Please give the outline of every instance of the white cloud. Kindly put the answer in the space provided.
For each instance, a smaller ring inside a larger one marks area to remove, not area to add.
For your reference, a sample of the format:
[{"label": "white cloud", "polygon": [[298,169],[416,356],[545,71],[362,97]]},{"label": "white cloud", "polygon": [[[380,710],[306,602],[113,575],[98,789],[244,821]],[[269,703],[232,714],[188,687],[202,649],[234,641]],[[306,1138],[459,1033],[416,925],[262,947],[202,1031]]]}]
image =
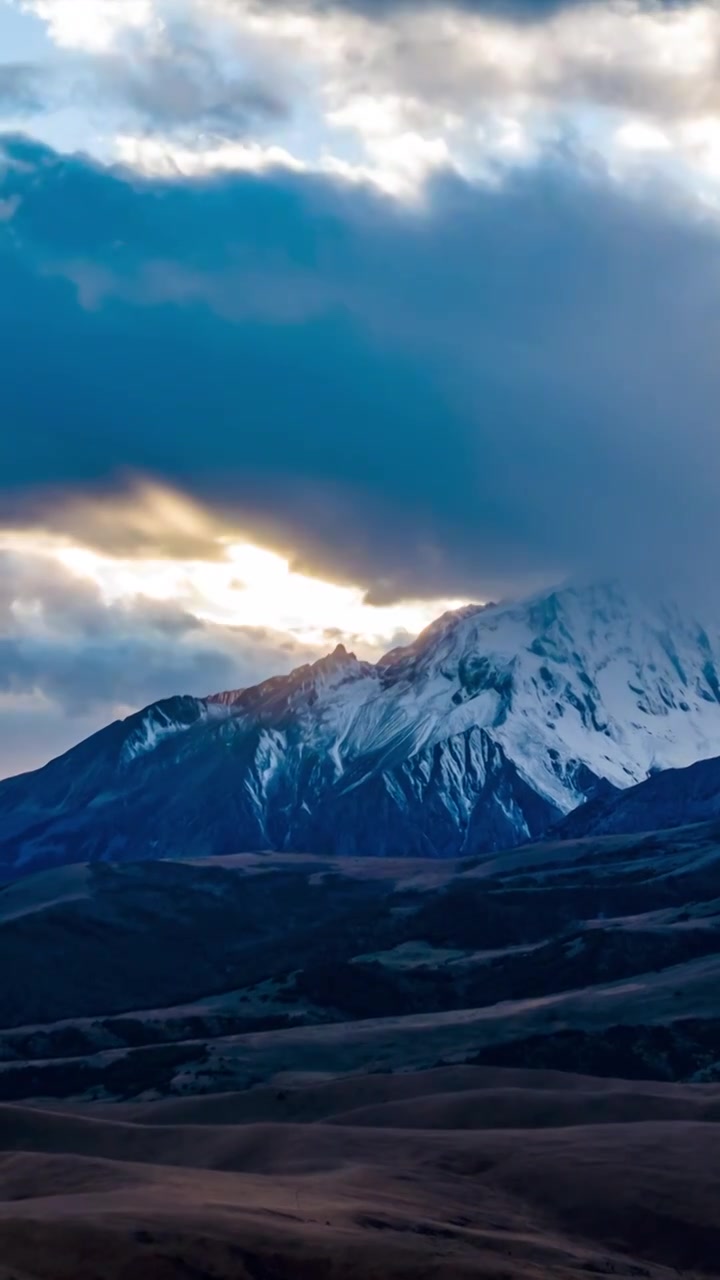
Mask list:
[{"label": "white cloud", "polygon": [[[595,0],[562,8],[543,21],[515,22],[446,4],[369,9],[251,0],[14,0],[47,23],[49,34],[69,58],[82,54],[96,60],[96,83],[106,85],[105,129],[98,128],[99,106],[93,113],[94,133],[112,139],[120,159],[146,172],[196,174],[233,169],[261,170],[278,165],[335,173],[351,180],[370,181],[396,196],[412,197],[438,168],[453,167],[470,179],[497,180],[507,168],[526,164],[563,139],[602,156],[623,182],[653,164],[696,191],[720,182],[716,136],[720,121],[720,8],[709,0],[669,7],[630,0]],[[219,91],[240,90],[244,81],[288,98],[289,113],[248,120],[206,116]],[[201,46],[210,74],[209,93],[194,81],[183,96],[183,120],[168,120],[152,106],[166,101],[168,86],[151,82],[162,73],[174,95],[188,88],[176,40]],[[123,118],[118,98],[127,87]]]},{"label": "white cloud", "polygon": [[420,11],[410,6],[385,13],[381,21],[343,9],[296,10],[279,4],[259,7],[250,0],[193,0],[207,14],[212,11],[234,31],[236,40],[262,41],[290,65],[304,68],[304,79],[320,101],[327,135],[325,153],[366,167],[388,189],[405,195],[439,165],[453,165],[467,176],[489,178],[507,167],[532,161],[542,149],[568,136],[615,161],[617,149],[642,151],[644,159],[676,160],[678,176],[692,185],[718,175],[714,125],[720,118],[720,88],[716,72],[720,59],[720,8],[707,2],[673,8],[640,6],[629,0],[607,0],[567,7],[543,22],[517,24],[442,5]]},{"label": "white cloud", "polygon": [[252,142],[247,143],[215,138],[196,138],[193,147],[179,139],[165,136],[141,136],[121,133],[115,140],[116,153],[120,161],[148,175],[167,177],[178,175],[193,177],[204,176],[214,172],[241,171],[259,172],[278,167],[304,171],[308,166],[283,147]]},{"label": "white cloud", "polygon": [[174,176],[200,177],[223,172],[263,172],[278,168],[301,172],[310,171],[335,175],[350,182],[366,182],[393,196],[411,199],[419,195],[424,182],[432,171],[450,166],[452,156],[443,138],[427,139],[413,132],[397,135],[389,134],[368,140],[366,163],[353,163],[325,151],[313,159],[302,160],[282,146],[209,139],[205,144],[197,138],[193,147],[174,137],[152,137],[122,134],[114,139],[115,154],[122,163],[146,175],[166,178]]},{"label": "white cloud", "polygon": [[129,31],[156,28],[159,21],[155,0],[20,0],[20,7],[46,22],[52,39],[61,47],[102,53],[113,47],[121,36]]},{"label": "white cloud", "polygon": [[666,152],[670,150],[672,145],[667,133],[658,127],[641,120],[631,120],[616,130],[615,141],[619,147],[636,152]]}]

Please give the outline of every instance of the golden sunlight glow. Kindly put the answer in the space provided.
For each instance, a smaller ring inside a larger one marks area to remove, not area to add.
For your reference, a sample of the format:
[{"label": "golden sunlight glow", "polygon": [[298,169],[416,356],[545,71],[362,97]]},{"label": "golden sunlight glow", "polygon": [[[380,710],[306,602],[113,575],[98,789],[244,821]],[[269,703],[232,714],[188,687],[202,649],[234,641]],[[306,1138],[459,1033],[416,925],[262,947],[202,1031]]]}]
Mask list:
[{"label": "golden sunlight glow", "polygon": [[247,543],[230,543],[221,561],[119,559],[78,547],[59,547],[54,553],[57,560],[75,575],[93,580],[108,603],[139,596],[161,601],[171,601],[204,621],[228,625],[266,628],[289,633],[305,644],[327,645],[328,635],[337,631],[375,648],[399,631],[418,632],[446,608],[458,607],[459,601],[407,601],[379,607],[366,603],[361,588],[342,586],[295,572],[281,555]]},{"label": "golden sunlight glow", "polygon": [[60,527],[68,531],[0,530],[0,549],[58,565],[78,580],[94,583],[107,605],[143,599],[170,603],[204,622],[221,625],[260,628],[288,634],[303,645],[316,646],[323,652],[339,638],[367,655],[387,647],[399,631],[415,635],[445,610],[460,607],[465,600],[406,600],[386,605],[369,604],[361,587],[336,584],[295,570],[285,556],[255,544],[247,537],[221,532],[213,518],[188,499],[156,486],[143,485],[132,496],[77,504],[60,514]]}]

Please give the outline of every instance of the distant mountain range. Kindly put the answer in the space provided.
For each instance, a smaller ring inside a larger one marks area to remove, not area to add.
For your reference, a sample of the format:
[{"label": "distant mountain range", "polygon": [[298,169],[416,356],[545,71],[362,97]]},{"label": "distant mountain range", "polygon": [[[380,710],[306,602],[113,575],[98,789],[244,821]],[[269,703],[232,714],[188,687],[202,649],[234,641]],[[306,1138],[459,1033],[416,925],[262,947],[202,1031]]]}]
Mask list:
[{"label": "distant mountain range", "polygon": [[612,585],[555,591],[520,604],[475,606],[442,616],[410,646],[393,651],[375,665],[360,661],[341,646],[320,661],[248,689],[202,699],[180,696],[158,703],[101,731],[43,769],[0,783],[0,865],[15,873],[76,861],[233,853],[261,849],[313,851],[323,854],[463,856],[515,846],[567,822],[569,832],[636,830],[712,817],[713,776],[720,766],[709,762],[698,773],[657,775],[720,754],[720,629],[695,621],[674,605],[651,606]]}]

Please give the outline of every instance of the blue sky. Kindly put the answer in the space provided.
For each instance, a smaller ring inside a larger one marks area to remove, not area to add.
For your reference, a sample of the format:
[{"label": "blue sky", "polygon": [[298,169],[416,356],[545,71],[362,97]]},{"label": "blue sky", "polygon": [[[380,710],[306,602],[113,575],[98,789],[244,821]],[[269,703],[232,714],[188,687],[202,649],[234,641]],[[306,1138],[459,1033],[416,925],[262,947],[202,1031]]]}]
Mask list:
[{"label": "blue sky", "polygon": [[16,61],[33,60],[50,56],[54,46],[48,36],[46,24],[37,16],[28,11],[23,11],[18,7],[4,3],[0,11],[0,42],[3,52],[3,61]]},{"label": "blue sky", "polygon": [[568,576],[638,575],[669,588],[713,573],[720,467],[717,331],[720,320],[720,91],[720,10],[716,4],[628,0],[467,0],[466,4],[374,0],[0,0],[0,332],[4,369],[0,488],[0,773],[38,763],[98,725],[158,696],[248,683],[318,655],[338,639],[372,657],[456,602],[527,592]]}]

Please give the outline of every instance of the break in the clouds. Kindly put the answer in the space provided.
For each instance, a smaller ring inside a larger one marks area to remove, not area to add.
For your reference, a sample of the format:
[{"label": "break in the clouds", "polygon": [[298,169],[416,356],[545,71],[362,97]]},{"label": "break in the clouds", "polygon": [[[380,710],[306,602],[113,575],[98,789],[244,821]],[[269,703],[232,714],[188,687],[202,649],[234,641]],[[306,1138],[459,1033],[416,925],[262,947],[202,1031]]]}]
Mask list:
[{"label": "break in the clouds", "polygon": [[518,592],[569,575],[637,574],[665,579],[711,578],[718,535],[720,373],[716,356],[720,308],[720,8],[714,3],[625,0],[463,0],[265,0],[0,0],[0,336],[3,364],[0,476],[0,715],[29,756],[33,734],[56,747],[69,710],[79,730],[164,693],[244,684],[317,654],[337,637],[373,655],[453,601]]},{"label": "break in the clouds", "polygon": [[402,622],[410,621],[413,635],[432,615],[420,601],[412,610],[367,606],[360,591],[301,577],[279,556],[246,543],[229,541],[209,516],[179,496],[147,486],[133,494],[133,505],[108,499],[77,504],[68,525],[102,548],[112,525],[127,538],[124,548],[113,537],[104,551],[81,546],[64,534],[5,530],[0,537],[0,772],[11,772],[38,761],[37,752],[63,749],[115,717],[181,690],[201,696],[209,692],[244,687],[312,660],[341,640],[351,644],[363,657],[375,657],[390,645],[410,640]]},{"label": "break in the clouds", "polygon": [[140,596],[108,600],[95,581],[61,565],[56,558],[33,549],[32,555],[4,550],[0,554],[0,776],[35,764],[64,749],[109,721],[180,689],[201,696],[218,689],[241,687],[264,677],[269,668],[284,672],[315,656],[314,649],[265,628],[206,624],[176,602]]}]

